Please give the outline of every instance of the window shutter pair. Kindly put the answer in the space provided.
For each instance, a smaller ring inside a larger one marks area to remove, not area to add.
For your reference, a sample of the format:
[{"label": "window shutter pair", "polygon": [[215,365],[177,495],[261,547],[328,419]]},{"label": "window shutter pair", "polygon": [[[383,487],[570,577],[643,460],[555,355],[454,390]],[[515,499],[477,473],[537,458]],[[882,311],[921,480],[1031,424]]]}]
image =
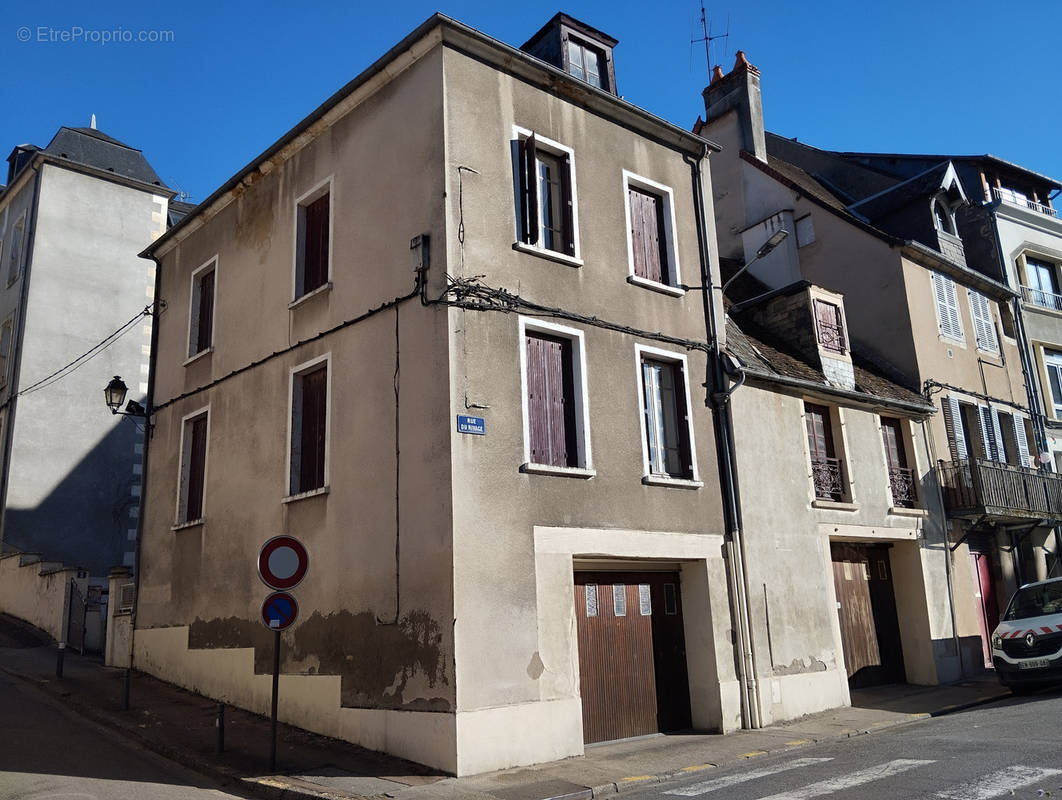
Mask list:
[{"label": "window shutter pair", "polygon": [[[521,231],[521,241],[534,246],[539,243],[542,221],[540,217],[541,199],[541,190],[538,173],[537,140],[534,133],[518,142],[520,189]],[[561,224],[563,237],[562,250],[566,255],[575,256],[574,235],[574,213],[571,180],[572,167],[570,154],[566,153],[557,157],[561,164],[559,179],[561,194]]]},{"label": "window shutter pair", "polygon": [[940,330],[943,334],[959,340],[963,339],[963,332],[954,281],[936,272],[930,272],[931,276],[937,308]]},{"label": "window shutter pair", "polygon": [[528,334],[525,342],[526,354],[530,459],[532,463],[563,467],[578,467],[578,446],[575,434],[575,399],[572,345],[570,341],[538,334]]},{"label": "window shutter pair", "polygon": [[994,323],[992,319],[990,303],[987,297],[973,290],[968,290],[975,334],[976,346],[980,349],[992,352],[999,352],[999,346]]},{"label": "window shutter pair", "polygon": [[663,244],[665,240],[663,228],[663,203],[661,198],[631,186],[628,191],[628,196],[631,224],[631,237],[635,275],[660,283],[667,283],[669,278]]},{"label": "window shutter pair", "polygon": [[977,405],[978,416],[982,440],[982,448],[985,458],[992,461],[1005,462],[1005,449],[997,410],[986,405]]}]

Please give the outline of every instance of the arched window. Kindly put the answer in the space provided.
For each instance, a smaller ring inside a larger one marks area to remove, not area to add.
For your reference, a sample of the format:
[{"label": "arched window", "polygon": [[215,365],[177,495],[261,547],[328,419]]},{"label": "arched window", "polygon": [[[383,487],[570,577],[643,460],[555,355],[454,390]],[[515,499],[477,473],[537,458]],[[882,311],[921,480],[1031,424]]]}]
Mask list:
[{"label": "arched window", "polygon": [[953,218],[950,211],[941,200],[938,198],[933,201],[933,210],[937,229],[952,235],[957,235]]}]

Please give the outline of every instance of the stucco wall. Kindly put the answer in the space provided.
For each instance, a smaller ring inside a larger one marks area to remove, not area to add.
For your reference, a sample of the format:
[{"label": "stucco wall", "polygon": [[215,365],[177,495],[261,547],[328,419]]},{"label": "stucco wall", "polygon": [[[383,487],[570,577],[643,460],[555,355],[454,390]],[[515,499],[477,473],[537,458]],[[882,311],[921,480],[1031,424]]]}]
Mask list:
[{"label": "stucco wall", "polygon": [[[55,563],[36,561],[36,556],[26,556],[11,554],[0,558],[0,611],[21,619],[45,631],[57,641],[65,643],[68,599],[68,588],[71,580],[77,578],[78,571],[73,569],[57,569]],[[79,588],[84,593],[86,586],[84,580],[79,580]]]}]

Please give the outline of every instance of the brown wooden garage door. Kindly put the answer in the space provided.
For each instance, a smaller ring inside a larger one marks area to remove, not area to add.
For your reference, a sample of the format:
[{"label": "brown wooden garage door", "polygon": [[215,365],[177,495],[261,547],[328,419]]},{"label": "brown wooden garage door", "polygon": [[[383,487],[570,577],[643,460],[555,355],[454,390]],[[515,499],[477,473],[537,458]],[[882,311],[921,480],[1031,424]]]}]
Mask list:
[{"label": "brown wooden garage door", "polygon": [[850,687],[855,688],[904,681],[905,677],[888,546],[833,542],[831,548],[836,596],[845,663]]},{"label": "brown wooden garage door", "polygon": [[584,736],[586,742],[607,741],[663,731],[688,729],[691,722],[679,579],[678,573],[576,572],[575,577],[575,604],[577,621]]}]

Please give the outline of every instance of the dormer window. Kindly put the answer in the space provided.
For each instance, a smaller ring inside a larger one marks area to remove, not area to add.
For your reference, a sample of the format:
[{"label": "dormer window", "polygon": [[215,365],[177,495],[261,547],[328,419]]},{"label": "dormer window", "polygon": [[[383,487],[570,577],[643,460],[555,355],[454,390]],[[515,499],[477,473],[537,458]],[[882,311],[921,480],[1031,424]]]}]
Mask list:
[{"label": "dormer window", "polygon": [[613,49],[618,41],[600,31],[565,14],[559,12],[529,40],[522,46],[522,50],[542,60],[578,80],[610,93],[617,94],[613,58]]},{"label": "dormer window", "polygon": [[957,236],[954,219],[951,211],[939,197],[933,200],[933,210],[936,226],[938,230],[953,236]]},{"label": "dormer window", "polygon": [[573,76],[588,83],[593,86],[608,90],[607,79],[607,73],[603,77],[601,67],[605,60],[603,53],[598,49],[574,37],[569,37],[567,47],[568,72]]},{"label": "dormer window", "polygon": [[817,340],[820,346],[826,350],[843,355],[847,351],[840,306],[818,299],[813,300],[815,317]]}]

